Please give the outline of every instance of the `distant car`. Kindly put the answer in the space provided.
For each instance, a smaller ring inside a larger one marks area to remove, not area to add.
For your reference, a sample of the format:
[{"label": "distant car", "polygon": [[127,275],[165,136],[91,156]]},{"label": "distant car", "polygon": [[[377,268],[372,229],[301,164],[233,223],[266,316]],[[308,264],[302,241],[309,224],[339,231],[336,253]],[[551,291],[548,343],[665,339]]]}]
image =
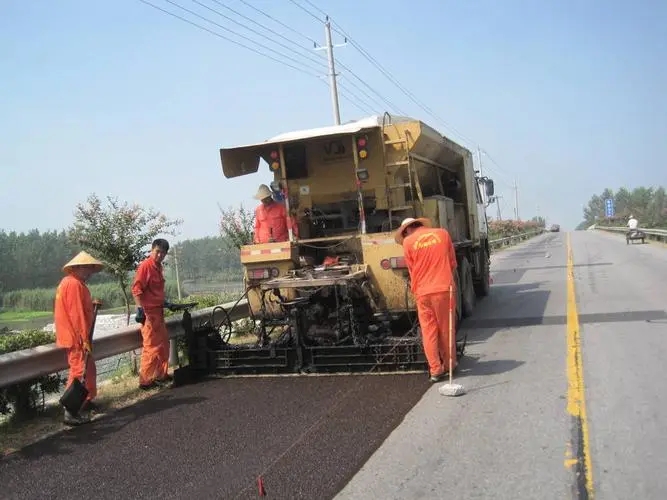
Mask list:
[{"label": "distant car", "polygon": [[549,230],[551,231],[549,232],[559,232],[560,230],[560,226],[557,224],[552,224]]}]

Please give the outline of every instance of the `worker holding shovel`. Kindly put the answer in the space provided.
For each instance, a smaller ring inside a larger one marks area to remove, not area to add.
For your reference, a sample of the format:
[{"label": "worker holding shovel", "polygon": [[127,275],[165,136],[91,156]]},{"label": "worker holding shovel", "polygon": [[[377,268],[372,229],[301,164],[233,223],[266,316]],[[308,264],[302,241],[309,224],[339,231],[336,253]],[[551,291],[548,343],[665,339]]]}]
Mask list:
[{"label": "worker holding shovel", "polygon": [[66,349],[69,372],[66,391],[71,387],[75,380],[84,380],[84,384],[87,394],[80,412],[74,412],[65,408],[64,422],[69,425],[77,425],[90,421],[88,411],[95,408],[92,400],[97,396],[96,375],[96,368],[94,360],[91,355],[91,339],[90,335],[94,326],[96,312],[91,295],[86,283],[91,276],[103,269],[103,263],[82,251],[64,266],[63,270],[66,274],[59,284],[56,292],[54,308],[54,326],[57,346]]}]

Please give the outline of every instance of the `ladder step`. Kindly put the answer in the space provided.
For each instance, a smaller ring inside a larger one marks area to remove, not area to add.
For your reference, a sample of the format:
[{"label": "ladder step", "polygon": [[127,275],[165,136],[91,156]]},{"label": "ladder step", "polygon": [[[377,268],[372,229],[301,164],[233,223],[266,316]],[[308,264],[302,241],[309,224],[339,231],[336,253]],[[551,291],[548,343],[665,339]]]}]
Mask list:
[{"label": "ladder step", "polygon": [[401,166],[409,165],[410,162],[407,160],[403,160],[401,161],[400,161],[389,163],[386,164],[386,167]]},{"label": "ladder step", "polygon": [[389,185],[389,189],[396,189],[410,187],[412,186],[412,184],[408,182],[406,183],[401,183],[397,184]]},{"label": "ladder step", "polygon": [[397,140],[392,140],[384,141],[384,144],[388,145],[399,144],[405,144],[408,142],[404,139],[399,139]]},{"label": "ladder step", "polygon": [[391,212],[396,212],[401,211],[412,210],[415,208],[411,205],[405,205],[401,206],[397,206],[389,209],[388,211]]}]

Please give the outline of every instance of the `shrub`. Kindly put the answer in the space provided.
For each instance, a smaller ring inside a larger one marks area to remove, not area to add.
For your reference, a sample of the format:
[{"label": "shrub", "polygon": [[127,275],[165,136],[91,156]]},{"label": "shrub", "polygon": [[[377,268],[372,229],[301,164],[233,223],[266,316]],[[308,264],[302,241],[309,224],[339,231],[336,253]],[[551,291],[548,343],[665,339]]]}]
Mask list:
[{"label": "shrub", "polygon": [[[44,410],[44,395],[58,393],[64,381],[60,374],[51,374],[0,389],[0,413],[6,415],[13,411],[15,418],[26,418]],[[17,333],[6,334],[0,336],[0,355],[3,354],[53,343],[55,339],[54,333],[37,330],[27,330]]]}]

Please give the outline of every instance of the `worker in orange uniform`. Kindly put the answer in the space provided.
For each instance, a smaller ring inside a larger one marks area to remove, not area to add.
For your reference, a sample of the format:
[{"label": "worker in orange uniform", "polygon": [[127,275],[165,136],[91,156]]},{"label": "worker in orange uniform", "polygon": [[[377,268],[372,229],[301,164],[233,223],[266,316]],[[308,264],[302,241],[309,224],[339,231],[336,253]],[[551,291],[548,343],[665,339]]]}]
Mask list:
[{"label": "worker in orange uniform", "polygon": [[446,376],[450,353],[453,357],[452,362],[452,370],[457,364],[455,350],[455,334],[449,345],[449,317],[450,307],[456,308],[456,295],[450,297],[449,289],[450,285],[454,286],[454,276],[457,266],[457,262],[453,242],[448,232],[440,228],[432,228],[429,220],[424,218],[406,218],[395,233],[395,241],[403,246],[405,259],[411,280],[411,289],[416,301],[418,317],[421,328],[423,345],[429,368],[431,382],[438,382]]},{"label": "worker in orange uniform", "polygon": [[164,239],[157,239],[152,242],[150,256],[140,263],[136,272],[132,287],[132,292],[137,308],[135,320],[142,324],[141,333],[143,339],[139,378],[140,389],[150,389],[168,383],[173,379],[168,373],[168,368],[170,344],[164,316],[165,298],[165,282],[162,263],[169,250],[169,243]]},{"label": "worker in orange uniform", "polygon": [[[274,200],[270,188],[262,183],[259,188],[255,198],[262,202],[255,210],[254,237],[254,243],[260,243],[289,241],[287,212],[285,205]],[[288,221],[295,237],[298,237],[298,226],[291,216]]]},{"label": "worker in orange uniform", "polygon": [[[85,371],[85,386],[88,391],[88,396],[82,407],[82,411],[77,414],[72,414],[65,408],[64,422],[69,425],[77,425],[90,421],[89,411],[96,409],[96,405],[91,401],[97,396],[96,375],[96,364],[91,354],[91,348],[89,335],[93,324],[94,314],[94,308],[92,298],[86,282],[92,275],[103,270],[103,263],[82,251],[63,267],[66,276],[61,280],[56,290],[54,306],[54,323],[56,346],[66,349],[69,369],[67,388],[76,379],[81,379]],[[89,354],[87,364],[85,360],[86,351]]]}]

